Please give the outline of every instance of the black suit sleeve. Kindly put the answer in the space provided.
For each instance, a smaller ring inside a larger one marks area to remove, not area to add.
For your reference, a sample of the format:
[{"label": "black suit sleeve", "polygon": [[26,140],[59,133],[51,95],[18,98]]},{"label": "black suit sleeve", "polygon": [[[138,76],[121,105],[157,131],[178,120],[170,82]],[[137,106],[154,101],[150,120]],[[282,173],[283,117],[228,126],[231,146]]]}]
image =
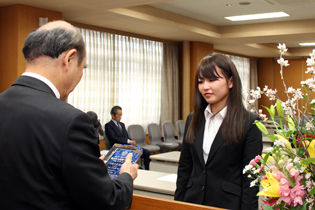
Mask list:
[{"label": "black suit sleeve", "polygon": [[120,209],[124,210],[132,203],[133,183],[131,176],[127,173],[123,173],[117,177],[113,182],[107,172],[106,166],[104,165],[103,161],[99,159],[99,150],[93,131],[93,126],[90,122],[88,116],[84,113],[78,113],[71,121],[66,131],[64,142],[62,157],[62,178],[69,192],[77,204],[83,209]]},{"label": "black suit sleeve", "polygon": [[[244,140],[243,157],[243,162],[242,164],[243,168],[247,165],[248,165],[250,161],[258,155],[261,155],[262,149],[262,135],[261,131],[257,128],[257,126],[253,124],[255,120],[259,120],[258,116],[252,113],[250,113],[250,120],[248,124],[249,128],[249,129],[246,136]],[[244,210],[253,210],[258,208],[258,197],[255,195],[258,193],[259,189],[258,187],[250,187],[250,182],[254,180],[249,178],[248,179],[248,174],[244,174],[242,177],[242,198],[241,209]]]},{"label": "black suit sleeve", "polygon": [[187,185],[192,172],[193,163],[192,156],[190,149],[190,145],[187,143],[185,139],[186,133],[192,119],[192,112],[187,118],[185,126],[184,137],[184,139],[182,145],[181,152],[178,169],[177,176],[176,189],[175,193],[174,200],[183,201],[184,201],[186,188]]},{"label": "black suit sleeve", "polygon": [[111,122],[106,123],[105,126],[105,132],[108,139],[111,143],[112,145],[116,143],[125,144],[129,143],[128,142],[128,136],[124,135],[114,123],[110,121]]}]

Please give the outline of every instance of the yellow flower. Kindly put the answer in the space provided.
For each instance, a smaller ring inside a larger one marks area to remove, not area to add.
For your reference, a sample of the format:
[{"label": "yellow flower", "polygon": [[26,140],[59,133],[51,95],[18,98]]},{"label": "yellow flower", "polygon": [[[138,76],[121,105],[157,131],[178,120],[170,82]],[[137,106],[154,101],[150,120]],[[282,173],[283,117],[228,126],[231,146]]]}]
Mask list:
[{"label": "yellow flower", "polygon": [[274,178],[270,172],[267,172],[266,175],[267,179],[265,179],[261,181],[261,185],[263,186],[264,190],[260,191],[257,195],[258,196],[263,195],[261,196],[276,197],[280,197],[280,194],[279,196],[278,191],[280,188],[279,182]]},{"label": "yellow flower", "polygon": [[[304,141],[306,146],[307,147],[309,148],[307,149],[310,156],[310,158],[315,158],[315,147],[314,149],[315,144],[315,140],[314,138],[311,142],[311,143],[308,141]],[[314,161],[313,163],[315,163]]]},{"label": "yellow flower", "polygon": [[315,139],[313,139],[310,144],[308,148],[308,151],[311,158],[315,158]]}]

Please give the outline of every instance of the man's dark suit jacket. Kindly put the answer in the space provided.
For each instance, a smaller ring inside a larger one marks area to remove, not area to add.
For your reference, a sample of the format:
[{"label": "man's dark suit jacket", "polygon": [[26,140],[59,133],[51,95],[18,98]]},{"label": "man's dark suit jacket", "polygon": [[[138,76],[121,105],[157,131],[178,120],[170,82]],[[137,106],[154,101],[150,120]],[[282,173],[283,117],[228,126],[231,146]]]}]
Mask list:
[{"label": "man's dark suit jacket", "polygon": [[[245,124],[245,132],[243,136],[242,142],[237,145],[229,145],[222,140],[221,127],[214,140],[206,164],[203,157],[203,140],[205,125],[205,118],[202,122],[195,135],[195,140],[194,144],[188,144],[185,140],[183,141],[181,154],[179,162],[177,184],[177,188],[175,194],[175,200],[183,201],[217,207],[236,210],[253,210],[258,209],[258,198],[256,195],[258,192],[258,187],[249,188],[252,180],[242,173],[244,167],[249,164],[250,160],[261,154],[262,150],[262,135],[258,128],[253,123],[259,116],[249,112],[249,119]],[[192,119],[193,114],[191,113],[186,120],[185,135],[188,127]]]},{"label": "man's dark suit jacket", "polygon": [[105,124],[105,133],[108,138],[108,139],[112,146],[116,143],[124,144],[128,144],[128,139],[129,139],[127,131],[125,127],[124,123],[120,122],[118,122],[122,128],[122,130],[121,132],[119,127],[111,120],[109,122]]},{"label": "man's dark suit jacket", "polygon": [[11,87],[0,95],[0,209],[70,209],[125,209],[131,203],[133,190],[133,182],[131,176],[127,173],[122,173],[116,180],[112,181],[102,160],[99,159],[100,153],[95,137],[93,124],[88,115],[61,100],[57,99],[51,89],[43,82],[34,78],[21,75]]}]

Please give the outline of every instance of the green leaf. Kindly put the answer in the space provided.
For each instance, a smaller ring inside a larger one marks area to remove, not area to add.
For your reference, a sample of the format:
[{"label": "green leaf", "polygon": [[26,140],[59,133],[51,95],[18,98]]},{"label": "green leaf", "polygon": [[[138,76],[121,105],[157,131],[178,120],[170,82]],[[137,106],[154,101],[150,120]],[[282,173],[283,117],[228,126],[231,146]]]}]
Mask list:
[{"label": "green leaf", "polygon": [[306,100],[307,100],[307,98],[303,93],[302,97]]},{"label": "green leaf", "polygon": [[312,187],[314,188],[310,191],[308,195],[312,195],[315,194],[315,187]]},{"label": "green leaf", "polygon": [[274,119],[275,115],[275,109],[273,105],[271,105],[269,111],[271,118]]},{"label": "green leaf", "polygon": [[306,203],[303,203],[303,206],[302,206],[298,204],[295,208],[291,208],[290,210],[306,210]]},{"label": "green leaf", "polygon": [[281,104],[281,101],[279,100],[277,100],[276,105],[276,107],[278,115],[280,118],[283,117],[283,108]]},{"label": "green leaf", "polygon": [[315,162],[315,158],[308,158],[307,161],[311,162]]},{"label": "green leaf", "polygon": [[275,138],[274,135],[268,135],[267,137],[270,139],[274,142]]},{"label": "green leaf", "polygon": [[267,204],[263,204],[265,205],[262,205],[263,210],[273,210],[271,206]]},{"label": "green leaf", "polygon": [[257,128],[263,133],[266,135],[269,135],[268,131],[265,126],[266,125],[261,124],[263,123],[257,120],[255,120],[254,124],[256,124]]},{"label": "green leaf", "polygon": [[263,160],[263,165],[266,165],[266,163],[268,159],[271,154],[271,152],[270,152],[266,154]]}]

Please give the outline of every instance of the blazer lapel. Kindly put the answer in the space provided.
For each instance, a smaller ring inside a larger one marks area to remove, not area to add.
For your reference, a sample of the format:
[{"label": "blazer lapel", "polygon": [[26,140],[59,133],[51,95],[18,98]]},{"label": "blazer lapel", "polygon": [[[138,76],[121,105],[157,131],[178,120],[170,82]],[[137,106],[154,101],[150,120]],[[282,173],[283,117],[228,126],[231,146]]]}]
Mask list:
[{"label": "blazer lapel", "polygon": [[209,162],[214,156],[218,149],[222,144],[223,143],[222,138],[222,134],[221,129],[222,131],[221,127],[220,127],[216,136],[212,144],[209,155],[207,161],[206,165],[207,164],[209,163]]},{"label": "blazer lapel", "polygon": [[194,143],[195,149],[197,152],[198,158],[199,156],[200,161],[204,166],[205,164],[205,162],[203,156],[203,140],[204,136],[205,122],[205,118],[203,118],[203,120],[201,124],[196,133],[195,137],[195,141]]}]

